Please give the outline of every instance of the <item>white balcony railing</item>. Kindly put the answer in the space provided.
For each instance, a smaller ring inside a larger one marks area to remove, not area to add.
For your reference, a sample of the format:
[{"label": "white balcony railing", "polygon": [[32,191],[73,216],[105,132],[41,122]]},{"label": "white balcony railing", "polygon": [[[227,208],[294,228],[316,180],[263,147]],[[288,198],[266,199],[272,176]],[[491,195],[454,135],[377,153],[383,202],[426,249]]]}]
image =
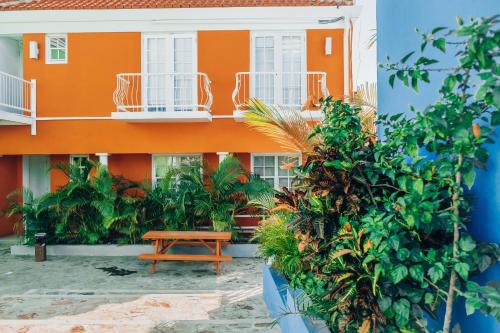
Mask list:
[{"label": "white balcony railing", "polygon": [[193,112],[200,111],[209,112],[212,104],[213,97],[211,92],[210,81],[207,75],[203,73],[160,73],[156,74],[136,73],[123,73],[117,75],[117,83],[113,98],[115,104],[118,112],[153,112],[157,113],[162,112],[166,113],[177,112]]},{"label": "white balcony railing", "polygon": [[0,72],[0,125],[32,125],[32,135],[36,134],[36,80],[29,81],[4,72]]},{"label": "white balcony railing", "polygon": [[236,112],[244,112],[246,109],[246,104],[249,98],[258,98],[267,104],[273,104],[296,109],[302,111],[319,111],[320,98],[326,98],[329,94],[326,82],[326,73],[322,72],[238,72],[236,75],[236,85],[233,94],[233,100]]}]

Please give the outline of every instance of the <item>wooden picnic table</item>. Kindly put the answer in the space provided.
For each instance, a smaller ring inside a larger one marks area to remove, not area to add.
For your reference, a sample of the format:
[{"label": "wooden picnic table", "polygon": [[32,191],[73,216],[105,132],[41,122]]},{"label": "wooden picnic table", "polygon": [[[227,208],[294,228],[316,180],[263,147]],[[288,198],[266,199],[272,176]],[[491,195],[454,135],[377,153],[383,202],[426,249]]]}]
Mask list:
[{"label": "wooden picnic table", "polygon": [[[233,257],[222,255],[222,246],[228,245],[231,238],[231,232],[193,231],[150,231],[142,236],[142,240],[149,240],[153,242],[154,248],[154,253],[138,255],[140,260],[152,260],[152,273],[156,272],[156,263],[163,260],[174,261],[213,261],[218,275],[220,272],[220,266],[222,261],[231,261]],[[173,254],[167,253],[174,245],[205,246],[211,254]]]}]

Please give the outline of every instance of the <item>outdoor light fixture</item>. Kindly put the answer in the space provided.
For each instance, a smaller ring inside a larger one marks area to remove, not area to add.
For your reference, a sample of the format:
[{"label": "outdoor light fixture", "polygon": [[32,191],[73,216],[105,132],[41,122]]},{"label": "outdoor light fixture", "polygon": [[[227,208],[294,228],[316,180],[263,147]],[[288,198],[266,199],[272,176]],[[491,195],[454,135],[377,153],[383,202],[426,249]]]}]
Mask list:
[{"label": "outdoor light fixture", "polygon": [[345,18],[344,16],[341,16],[337,17],[329,19],[319,19],[318,22],[320,24],[328,24],[335,23],[339,21],[344,20]]},{"label": "outdoor light fixture", "polygon": [[332,54],[332,37],[326,37],[325,40],[325,55],[329,56],[330,55]]},{"label": "outdoor light fixture", "polygon": [[29,58],[32,59],[38,59],[39,51],[38,47],[38,43],[35,41],[30,41],[29,44]]}]

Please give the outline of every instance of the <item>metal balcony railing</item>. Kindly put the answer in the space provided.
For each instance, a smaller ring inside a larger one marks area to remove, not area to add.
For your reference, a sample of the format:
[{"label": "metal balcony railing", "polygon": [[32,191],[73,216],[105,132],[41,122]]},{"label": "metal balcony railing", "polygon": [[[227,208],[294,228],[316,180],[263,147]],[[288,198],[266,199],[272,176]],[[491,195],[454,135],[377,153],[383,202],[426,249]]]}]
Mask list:
[{"label": "metal balcony railing", "polygon": [[36,80],[24,80],[24,79],[4,72],[0,72],[0,125],[31,125],[32,129],[32,134],[36,135]]},{"label": "metal balcony railing", "polygon": [[34,80],[28,81],[4,72],[0,72],[0,111],[2,111],[25,116],[30,116],[33,111],[34,101],[36,94],[36,81]]},{"label": "metal balcony railing", "polygon": [[232,96],[236,111],[243,111],[246,109],[245,105],[249,98],[258,98],[267,104],[279,105],[285,107],[295,108],[297,110],[307,111],[318,110],[321,98],[326,98],[329,94],[326,82],[326,72],[238,72],[236,75],[236,85]]},{"label": "metal balcony railing", "polygon": [[213,99],[209,77],[204,73],[123,73],[117,75],[117,84],[113,95],[113,99],[118,112],[172,112],[195,111],[203,111],[210,112]]}]

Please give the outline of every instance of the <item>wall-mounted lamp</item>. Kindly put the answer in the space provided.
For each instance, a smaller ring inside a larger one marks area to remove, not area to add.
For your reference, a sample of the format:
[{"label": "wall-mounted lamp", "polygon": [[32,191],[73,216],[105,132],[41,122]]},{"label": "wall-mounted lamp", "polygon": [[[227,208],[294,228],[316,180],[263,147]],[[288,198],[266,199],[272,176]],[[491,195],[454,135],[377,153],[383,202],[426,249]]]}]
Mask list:
[{"label": "wall-mounted lamp", "polygon": [[325,40],[325,47],[324,52],[325,50],[325,55],[328,56],[332,54],[332,37],[326,37]]},{"label": "wall-mounted lamp", "polygon": [[32,59],[38,59],[39,53],[38,43],[35,41],[30,41],[29,44],[29,58]]}]

